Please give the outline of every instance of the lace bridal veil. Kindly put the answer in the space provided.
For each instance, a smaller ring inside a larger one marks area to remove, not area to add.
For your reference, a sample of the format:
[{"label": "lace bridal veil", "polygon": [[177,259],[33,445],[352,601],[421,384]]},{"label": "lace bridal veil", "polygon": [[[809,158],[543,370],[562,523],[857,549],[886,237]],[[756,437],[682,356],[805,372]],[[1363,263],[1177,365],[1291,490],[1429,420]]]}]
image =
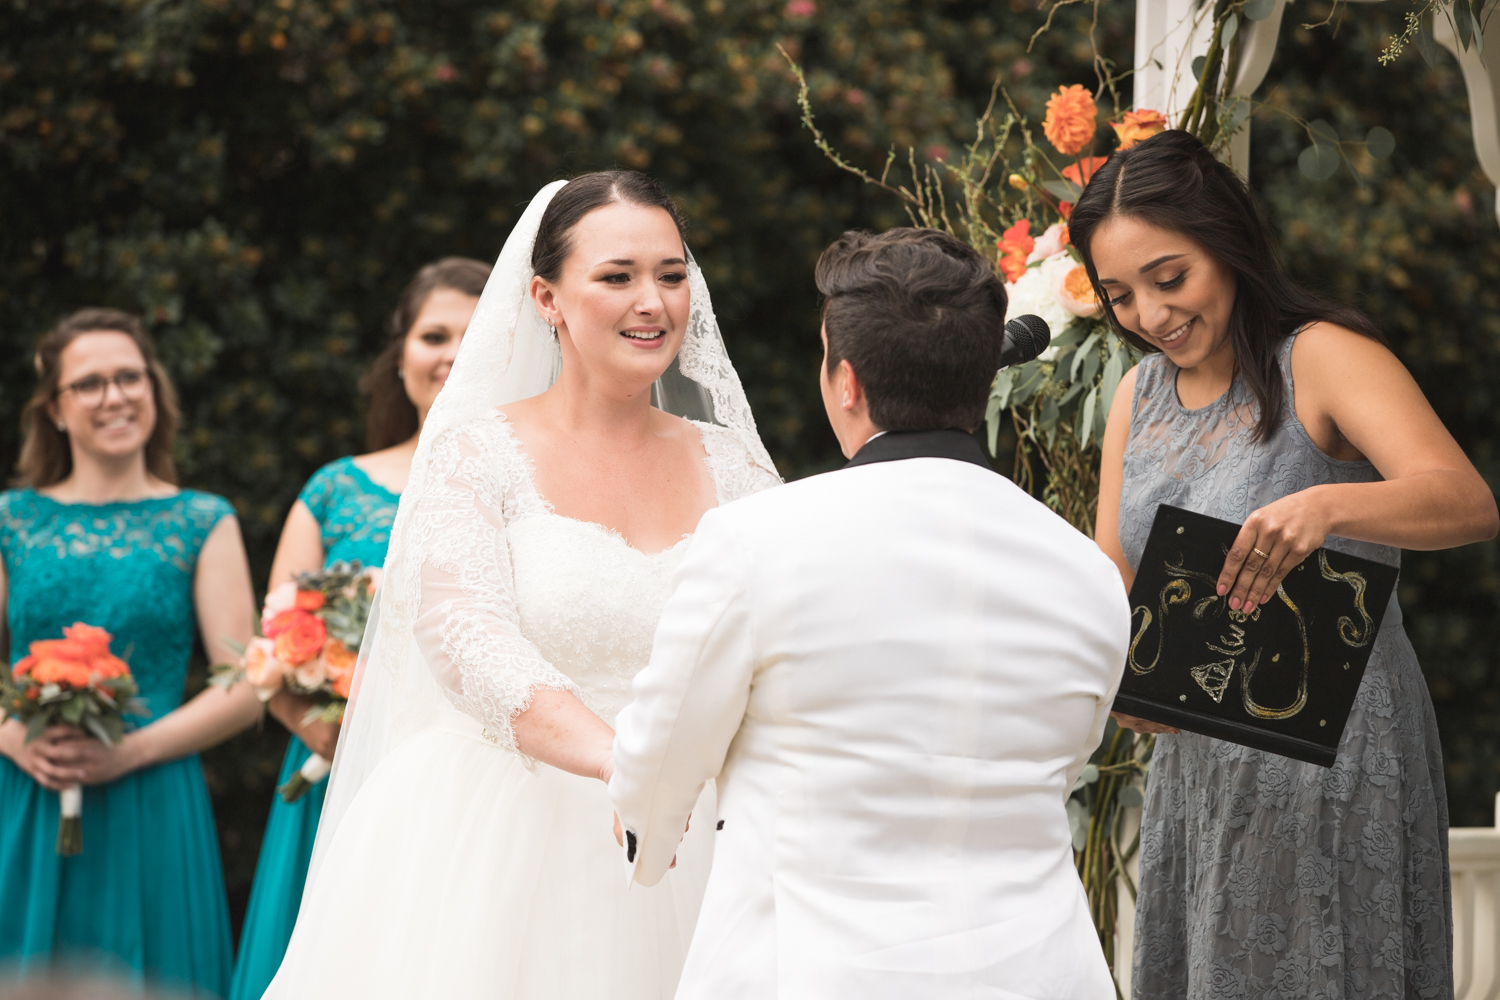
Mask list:
[{"label": "lace bridal veil", "polygon": [[[474,313],[449,376],[425,422],[392,531],[382,583],[360,653],[353,693],[340,736],[308,878],[312,885],[332,838],[363,784],[393,749],[434,722],[448,702],[419,651],[413,631],[421,594],[420,572],[429,545],[416,528],[416,510],[425,495],[442,487],[443,471],[434,463],[433,444],[443,434],[508,403],[542,393],[557,379],[561,363],[559,346],[529,297],[532,248],[544,210],[566,181],[546,185],[530,203],[504,245]],[[744,391],[724,347],[704,277],[689,253],[690,314],[684,343],[676,360],[653,388],[653,402],[670,413],[723,426],[737,435],[755,463],[775,469],[758,435]],[[430,518],[421,531],[431,531]]]}]

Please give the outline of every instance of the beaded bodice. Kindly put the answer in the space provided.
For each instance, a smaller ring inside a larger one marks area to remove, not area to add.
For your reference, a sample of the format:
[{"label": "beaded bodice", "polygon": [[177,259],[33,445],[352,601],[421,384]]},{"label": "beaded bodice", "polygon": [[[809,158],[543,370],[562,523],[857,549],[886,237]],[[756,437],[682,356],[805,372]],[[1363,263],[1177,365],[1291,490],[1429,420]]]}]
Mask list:
[{"label": "beaded bodice", "polygon": [[179,706],[196,631],[193,587],[199,553],[215,524],[235,512],[227,500],[213,494],[184,490],[172,497],[99,505],[59,503],[29,489],[0,492],[0,551],[7,579],[7,622],[12,663],[25,654],[31,641],[61,637],[63,627],[80,621],[103,628],[113,635],[112,652],[127,659],[153,719]]},{"label": "beaded bodice", "polygon": [[386,557],[392,527],[399,502],[399,495],[374,482],[350,457],[343,457],[322,467],[308,481],[298,496],[319,523],[326,564],[357,561],[367,567],[382,567]]}]

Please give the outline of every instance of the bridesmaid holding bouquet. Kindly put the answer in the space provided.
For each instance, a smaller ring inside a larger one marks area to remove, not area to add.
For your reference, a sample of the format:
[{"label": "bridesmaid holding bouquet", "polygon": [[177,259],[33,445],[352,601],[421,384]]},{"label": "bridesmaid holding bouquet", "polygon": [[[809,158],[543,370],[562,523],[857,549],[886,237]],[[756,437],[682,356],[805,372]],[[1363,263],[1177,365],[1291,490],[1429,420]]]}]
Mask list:
[{"label": "bridesmaid holding bouquet", "polygon": [[[491,269],[481,261],[449,257],[423,267],[403,291],[390,324],[390,340],[361,385],[371,398],[366,422],[370,454],[338,459],[318,470],[303,488],[286,521],[272,568],[269,584],[273,589],[301,573],[322,569],[333,563],[358,561],[366,567],[382,566],[401,491],[405,486],[422,423],[444,383]],[[324,799],[325,780],[291,804],[274,797],[248,907],[230,994],[231,1000],[258,1000],[281,964],[297,915]],[[269,702],[270,711],[292,734],[278,781],[279,787],[296,775],[313,752],[332,761],[340,726],[306,720],[311,700],[282,691]]]},{"label": "bridesmaid holding bouquet", "polygon": [[[233,508],[220,496],[178,488],[171,456],[178,413],[175,392],[138,318],[111,309],[85,309],[67,317],[41,341],[36,357],[39,384],[27,406],[17,488],[0,494],[0,606],[8,642],[7,668],[23,658],[34,640],[57,640],[81,621],[135,674],[147,714],[125,717],[123,738],[107,744],[78,727],[56,724],[28,743],[25,725],[13,718],[0,725],[0,955],[6,978],[48,974],[60,966],[84,966],[150,984],[221,996],[230,982],[232,943],[219,851],[208,791],[196,754],[254,723],[259,713],[253,691],[208,688],[183,704],[184,688],[196,628],[211,659],[223,659],[251,635],[254,611],[248,566]],[[82,785],[82,854],[62,856],[59,849],[59,791]]]}]

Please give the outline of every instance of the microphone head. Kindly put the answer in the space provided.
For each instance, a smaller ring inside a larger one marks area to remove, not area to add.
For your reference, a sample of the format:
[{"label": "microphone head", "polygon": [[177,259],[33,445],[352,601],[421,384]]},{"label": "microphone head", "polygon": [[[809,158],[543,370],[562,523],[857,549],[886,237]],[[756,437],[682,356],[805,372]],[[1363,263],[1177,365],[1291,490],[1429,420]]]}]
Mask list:
[{"label": "microphone head", "polygon": [[1016,317],[1005,324],[1005,337],[1009,364],[1015,364],[1033,360],[1048,348],[1051,337],[1049,325],[1041,317],[1031,314],[1025,314]]}]

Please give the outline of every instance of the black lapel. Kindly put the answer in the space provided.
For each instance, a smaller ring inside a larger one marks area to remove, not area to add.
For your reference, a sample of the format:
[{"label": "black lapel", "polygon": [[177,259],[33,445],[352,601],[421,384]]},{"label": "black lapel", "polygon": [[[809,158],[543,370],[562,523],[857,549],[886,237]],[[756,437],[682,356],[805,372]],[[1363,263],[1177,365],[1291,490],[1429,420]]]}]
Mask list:
[{"label": "black lapel", "polygon": [[859,451],[843,468],[849,468],[869,464],[923,457],[943,458],[972,463],[990,471],[993,469],[983,449],[970,433],[955,429],[929,431],[888,432],[866,442]]}]

